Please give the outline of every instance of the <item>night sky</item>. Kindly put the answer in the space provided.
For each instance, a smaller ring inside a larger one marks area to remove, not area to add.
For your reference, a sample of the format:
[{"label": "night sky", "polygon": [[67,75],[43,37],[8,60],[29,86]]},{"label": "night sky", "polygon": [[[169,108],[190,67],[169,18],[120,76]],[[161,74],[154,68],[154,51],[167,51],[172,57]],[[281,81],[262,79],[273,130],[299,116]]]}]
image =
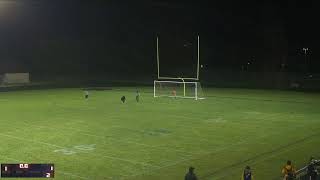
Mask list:
[{"label": "night sky", "polygon": [[[309,0],[299,1],[245,1],[234,0],[212,1],[187,1],[161,0],[139,1],[67,0],[0,0],[0,73],[9,72],[29,72],[39,75],[75,74],[92,75],[97,74],[126,76],[127,75],[156,75],[156,36],[159,36],[161,44],[161,51],[172,50],[169,44],[165,45],[165,39],[175,38],[184,42],[188,38],[200,35],[201,41],[201,60],[207,71],[221,69],[240,71],[250,61],[250,71],[265,72],[283,71],[290,72],[303,72],[308,68],[312,72],[320,72],[319,49],[319,21],[316,17],[317,7]],[[162,59],[166,64],[176,68],[189,61],[177,52],[171,54],[174,61]],[[309,47],[307,56],[310,67],[306,67],[306,63],[302,48]]]}]

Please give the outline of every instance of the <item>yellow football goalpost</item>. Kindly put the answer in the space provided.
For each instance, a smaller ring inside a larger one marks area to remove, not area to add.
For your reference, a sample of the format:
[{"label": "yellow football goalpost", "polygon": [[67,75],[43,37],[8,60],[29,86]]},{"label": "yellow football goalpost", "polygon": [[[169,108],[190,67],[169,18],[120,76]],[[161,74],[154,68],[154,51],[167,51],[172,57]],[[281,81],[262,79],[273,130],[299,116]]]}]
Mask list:
[{"label": "yellow football goalpost", "polygon": [[[154,81],[154,97],[159,97],[164,96],[171,97],[192,98],[196,99],[196,100],[200,99],[204,99],[205,98],[199,96],[202,92],[201,86],[199,81],[200,65],[200,38],[198,34],[197,39],[197,66],[196,70],[195,77],[173,77],[161,76],[160,71],[160,64],[159,43],[159,37],[157,36],[156,40],[156,44],[157,52],[156,50],[157,68],[157,77],[159,79]],[[159,91],[159,89],[164,89],[161,87],[165,85],[166,84],[174,84],[178,85],[182,84],[183,92],[182,96],[178,95],[178,96],[174,95],[170,96],[170,92],[168,92],[168,90],[164,93],[157,93],[157,90]],[[188,87],[194,89],[194,91],[192,91],[192,95],[187,95],[186,90],[188,84]],[[159,86],[161,88],[157,89],[157,87]]]}]

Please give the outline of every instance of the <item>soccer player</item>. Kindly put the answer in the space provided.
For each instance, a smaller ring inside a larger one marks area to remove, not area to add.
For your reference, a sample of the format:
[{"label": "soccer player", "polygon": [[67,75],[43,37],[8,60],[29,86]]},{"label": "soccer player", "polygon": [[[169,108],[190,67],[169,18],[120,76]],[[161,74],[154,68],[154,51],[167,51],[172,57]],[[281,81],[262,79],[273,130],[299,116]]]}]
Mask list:
[{"label": "soccer player", "polygon": [[121,98],[122,103],[125,103],[126,99],[125,95],[124,97],[123,95]]},{"label": "soccer player", "polygon": [[282,172],[284,175],[284,176],[283,180],[294,180],[295,178],[296,171],[290,160],[288,160],[286,165],[283,167]]},{"label": "soccer player", "polygon": [[253,176],[251,170],[249,166],[246,166],[244,170],[242,175],[241,180],[253,180]]},{"label": "soccer player", "polygon": [[176,97],[176,89],[174,88],[172,92],[172,95],[175,99]]},{"label": "soccer player", "polygon": [[140,93],[138,89],[136,92],[136,101],[139,102],[140,97]]},{"label": "soccer player", "polygon": [[84,91],[85,95],[85,99],[88,99],[89,97],[89,91],[87,90]]},{"label": "soccer player", "polygon": [[191,167],[190,166],[189,171],[185,176],[185,180],[197,180],[197,177],[195,173],[194,174],[194,169],[195,168]]}]

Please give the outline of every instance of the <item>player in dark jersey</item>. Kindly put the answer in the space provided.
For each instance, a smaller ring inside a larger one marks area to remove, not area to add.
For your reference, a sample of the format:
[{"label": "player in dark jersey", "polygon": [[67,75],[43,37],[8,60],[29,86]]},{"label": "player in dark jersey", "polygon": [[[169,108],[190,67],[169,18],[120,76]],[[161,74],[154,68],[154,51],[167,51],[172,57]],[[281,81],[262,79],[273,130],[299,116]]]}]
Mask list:
[{"label": "player in dark jersey", "polygon": [[124,97],[123,95],[121,98],[122,103],[125,103],[126,99],[125,95]]},{"label": "player in dark jersey", "polygon": [[136,92],[136,102],[139,102],[140,97],[140,93],[138,89]]},{"label": "player in dark jersey", "polygon": [[253,180],[253,176],[251,170],[249,166],[246,166],[244,170],[242,175],[241,180]]},{"label": "player in dark jersey", "polygon": [[190,166],[189,171],[185,176],[185,180],[198,180],[194,172],[194,168],[192,166],[191,168]]}]

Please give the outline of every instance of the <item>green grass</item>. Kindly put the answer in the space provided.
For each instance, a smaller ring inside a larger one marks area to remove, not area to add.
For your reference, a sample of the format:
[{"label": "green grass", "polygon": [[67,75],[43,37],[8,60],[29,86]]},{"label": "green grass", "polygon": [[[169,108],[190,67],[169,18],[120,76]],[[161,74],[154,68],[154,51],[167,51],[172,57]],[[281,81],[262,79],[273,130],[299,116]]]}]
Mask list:
[{"label": "green grass", "polygon": [[[318,156],[320,152],[318,147],[320,143],[320,95],[295,92],[259,90],[229,89],[204,89],[208,99],[198,101],[187,99],[153,98],[150,88],[140,88],[141,94],[141,103],[135,103],[135,88],[118,88],[117,90],[99,91],[91,91],[89,100],[83,99],[83,92],[79,89],[62,89],[4,92],[0,92],[0,163],[54,163],[56,170],[55,179],[123,179],[146,180],[160,179],[173,180],[182,180],[190,164],[196,168],[196,173],[201,179],[228,180],[240,179],[241,170],[248,164],[252,167],[256,179],[261,180],[279,179],[281,168],[287,160],[291,159],[297,167],[301,167],[306,163],[310,156]],[[124,104],[120,103],[121,95],[126,95],[128,101]]]}]

